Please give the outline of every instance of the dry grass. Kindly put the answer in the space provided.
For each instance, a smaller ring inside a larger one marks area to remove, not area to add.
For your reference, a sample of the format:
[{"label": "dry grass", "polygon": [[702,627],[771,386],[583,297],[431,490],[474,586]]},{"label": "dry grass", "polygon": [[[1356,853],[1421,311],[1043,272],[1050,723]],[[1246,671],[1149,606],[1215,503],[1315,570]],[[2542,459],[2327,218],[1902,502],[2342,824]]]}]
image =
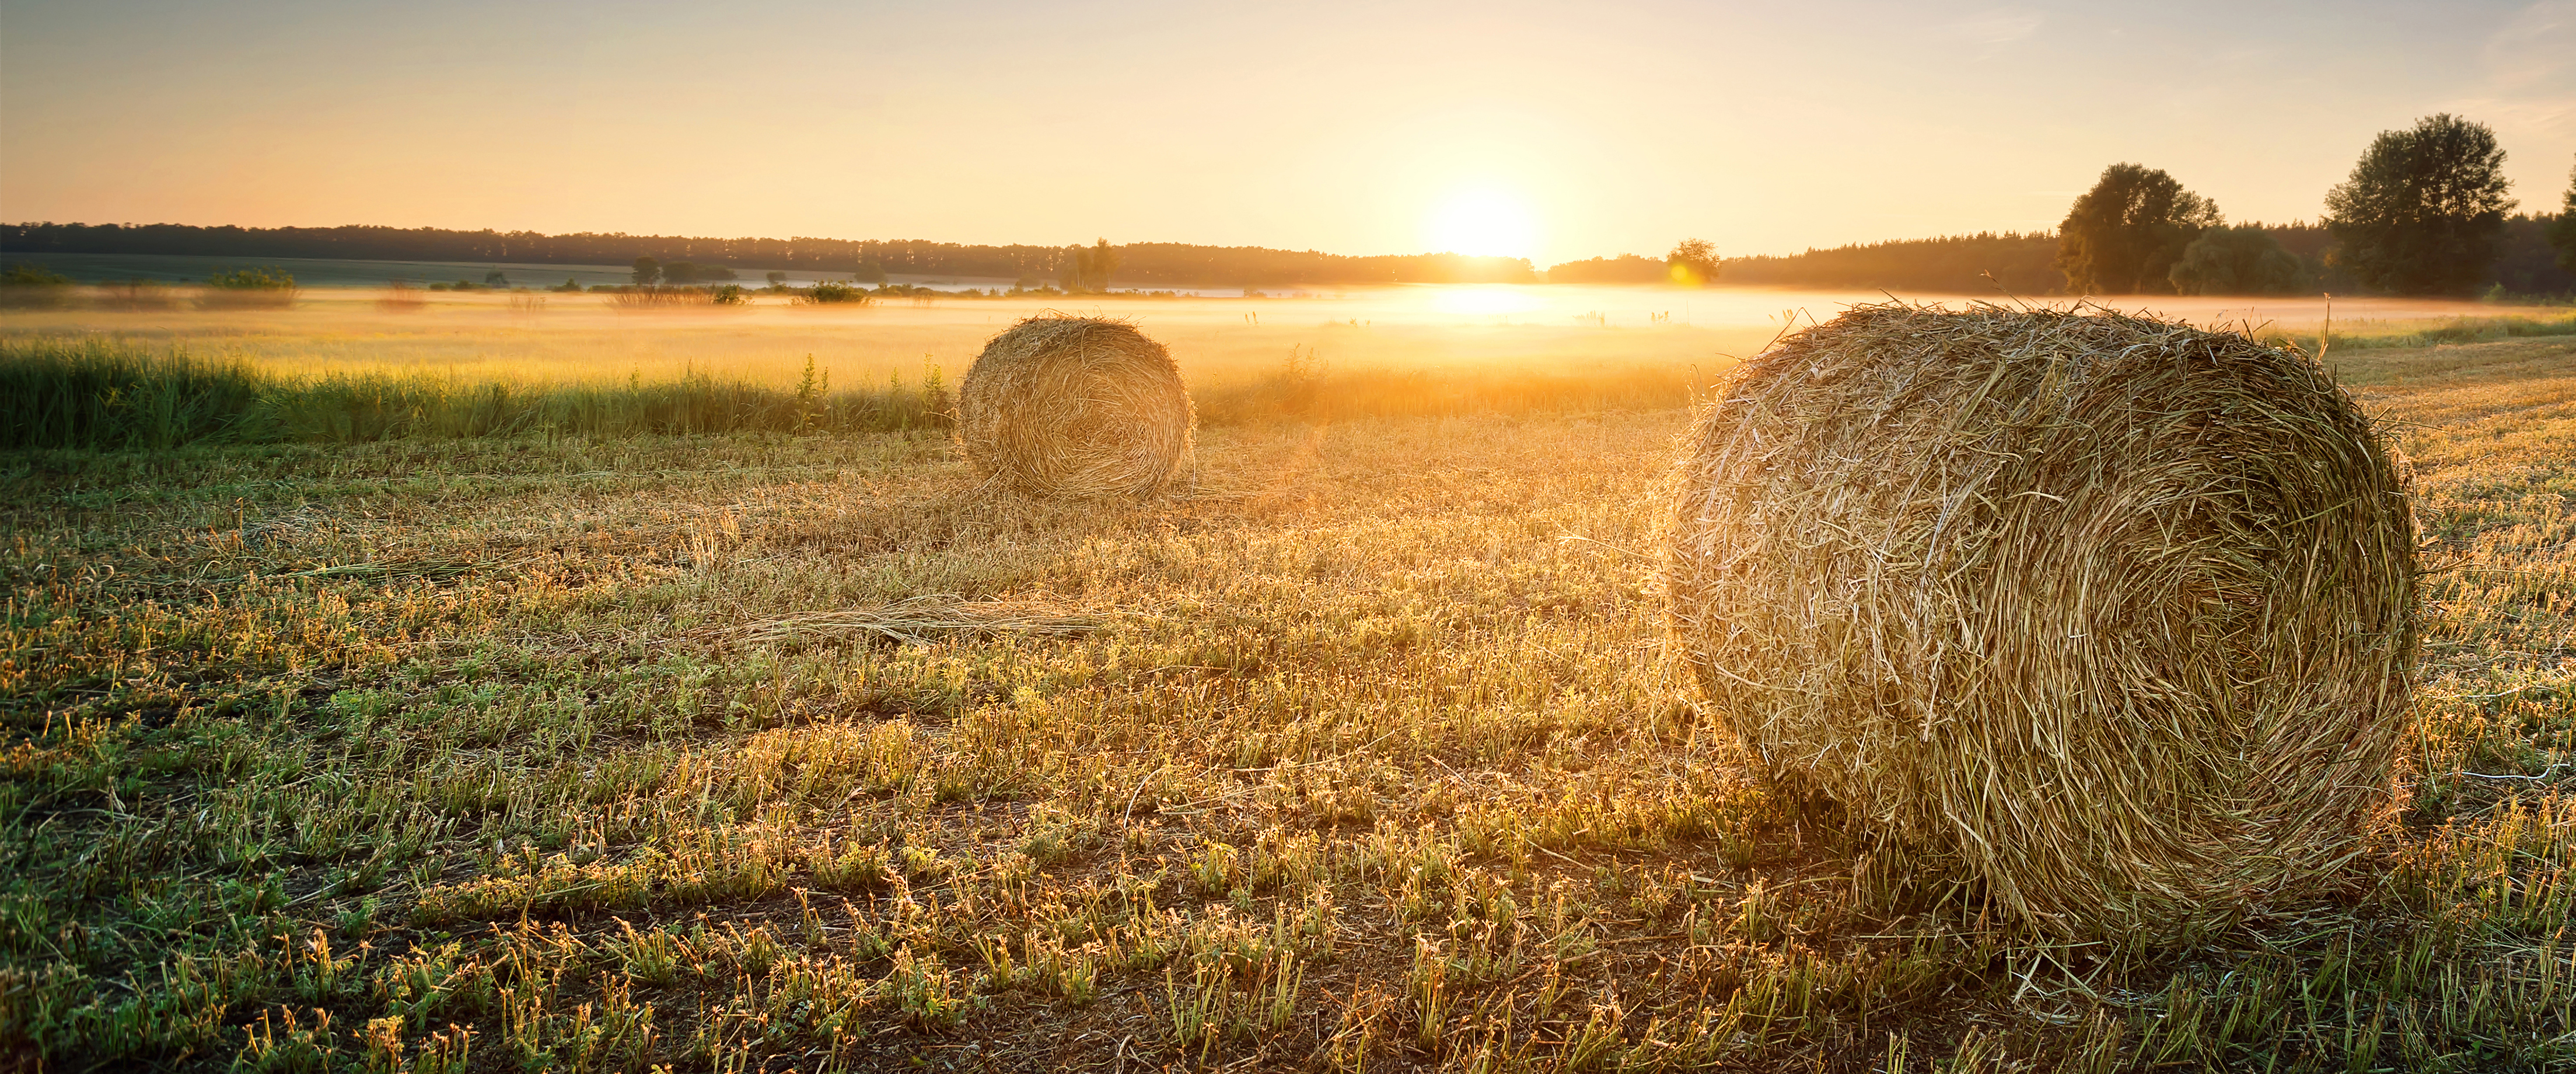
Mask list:
[{"label": "dry grass", "polygon": [[959,389],[956,428],[959,444],[980,472],[1010,487],[1034,493],[1079,496],[1158,494],[1183,480],[1189,467],[1196,420],[1190,396],[1169,351],[1122,320],[1043,315],[1023,320],[990,340],[967,374]]},{"label": "dry grass", "polygon": [[[1204,495],[1131,504],[976,496],[972,468],[937,434],[566,437],[11,454],[0,469],[0,588],[0,1054],[70,1067],[688,1070],[1293,1068],[1560,1071],[1617,1069],[2552,1070],[2570,1062],[2576,975],[2567,944],[2576,815],[2562,795],[2576,747],[2569,543],[2576,540],[2576,350],[2371,352],[2362,389],[2416,462],[2425,530],[2441,543],[2422,588],[2427,675],[2405,737],[2412,805],[2329,897],[2180,946],[2064,943],[1997,926],[1992,905],[1896,869],[1839,816],[1767,793],[1663,649],[1648,486],[1687,424],[1680,408],[1241,421],[1203,432]],[[761,623],[897,607],[925,594],[956,594],[943,623],[1011,606],[1100,621],[1084,633],[915,631],[923,646],[857,628],[750,641]]]},{"label": "dry grass", "polygon": [[1029,601],[963,601],[952,595],[923,595],[871,608],[806,612],[769,619],[731,631],[729,637],[749,644],[823,640],[852,636],[872,636],[908,645],[929,646],[939,640],[989,638],[1002,635],[1073,636],[1099,629],[1105,618]]},{"label": "dry grass", "polygon": [[2413,658],[2414,531],[2395,467],[2367,420],[2312,360],[2241,337],[2097,310],[1929,309],[1890,304],[1861,308],[1785,340],[1721,382],[1676,479],[1668,571],[1678,634],[1712,706],[1778,775],[1830,796],[1922,855],[1916,869],[1961,859],[2004,910],[2070,937],[2200,931],[2309,890],[2354,855],[2368,826],[2386,813]]}]

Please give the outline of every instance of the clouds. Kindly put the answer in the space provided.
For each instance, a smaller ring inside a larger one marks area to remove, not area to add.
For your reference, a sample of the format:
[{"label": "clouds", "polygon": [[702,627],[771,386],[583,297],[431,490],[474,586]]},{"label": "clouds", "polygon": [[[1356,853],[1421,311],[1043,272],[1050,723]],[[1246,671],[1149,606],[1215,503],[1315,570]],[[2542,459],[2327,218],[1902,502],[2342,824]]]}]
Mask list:
[{"label": "clouds", "polygon": [[2576,0],[2546,0],[2521,9],[2487,40],[2482,58],[2486,76],[2492,85],[2502,90],[2564,98],[2576,93]]},{"label": "clouds", "polygon": [[1995,8],[1970,14],[1952,22],[1942,30],[1941,36],[1968,45],[1982,47],[1989,56],[2007,45],[2033,37],[2045,23],[2045,16],[2035,11],[2007,8]]}]

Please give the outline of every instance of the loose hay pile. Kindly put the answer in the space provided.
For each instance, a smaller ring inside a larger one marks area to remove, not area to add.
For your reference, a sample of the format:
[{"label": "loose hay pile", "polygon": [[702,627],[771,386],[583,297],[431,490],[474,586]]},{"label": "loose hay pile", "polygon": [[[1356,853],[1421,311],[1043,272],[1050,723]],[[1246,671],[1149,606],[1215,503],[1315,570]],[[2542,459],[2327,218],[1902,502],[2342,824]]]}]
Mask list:
[{"label": "loose hay pile", "polygon": [[1888,837],[1973,871],[2001,907],[2063,934],[2164,933],[2224,921],[2315,879],[2356,853],[2363,830],[2386,807],[2413,657],[2413,527],[2396,468],[2366,419],[2312,360],[2241,337],[2102,311],[1934,310],[1892,304],[1857,308],[1749,360],[1719,391],[1676,474],[1666,574],[1678,636],[1710,701],[1773,774],[1833,798]]},{"label": "loose hay pile", "polygon": [[1026,319],[990,340],[969,371],[960,389],[958,435],[978,471],[1029,492],[1070,495],[1155,494],[1182,478],[1192,450],[1193,409],[1176,366],[1165,348],[1121,321],[1041,315]]}]

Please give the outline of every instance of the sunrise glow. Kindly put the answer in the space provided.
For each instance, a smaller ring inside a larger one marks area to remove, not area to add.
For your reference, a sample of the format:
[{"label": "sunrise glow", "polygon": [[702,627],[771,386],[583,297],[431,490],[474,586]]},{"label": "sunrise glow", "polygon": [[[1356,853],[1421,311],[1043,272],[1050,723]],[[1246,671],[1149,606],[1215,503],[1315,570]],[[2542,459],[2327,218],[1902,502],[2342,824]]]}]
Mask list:
[{"label": "sunrise glow", "polygon": [[1538,244],[1539,229],[1536,217],[1526,202],[1510,193],[1494,189],[1469,189],[1449,195],[1435,206],[1425,224],[1425,249],[1479,256],[1528,257]]}]

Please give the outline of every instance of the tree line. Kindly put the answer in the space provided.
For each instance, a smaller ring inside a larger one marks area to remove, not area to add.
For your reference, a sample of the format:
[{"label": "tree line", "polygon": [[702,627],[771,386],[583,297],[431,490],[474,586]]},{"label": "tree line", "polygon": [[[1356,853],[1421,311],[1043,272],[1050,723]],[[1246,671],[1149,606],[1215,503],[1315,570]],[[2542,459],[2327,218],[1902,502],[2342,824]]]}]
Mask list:
[{"label": "tree line", "polygon": [[[2056,232],[1990,233],[1849,245],[1792,255],[1729,257],[1698,279],[1760,285],[2009,294],[2271,294],[2355,290],[2408,295],[2461,295],[2478,291],[2531,296],[2576,294],[2576,169],[2557,213],[2507,215],[2516,207],[2501,169],[2506,154],[2483,125],[2443,113],[2376,137],[2345,182],[2327,192],[2325,217],[2317,223],[2228,225],[2215,201],[2186,189],[2168,173],[2133,163],[2114,163],[2074,204]],[[1559,264],[1547,271],[1550,282],[1603,283],[1686,282],[1679,247],[1662,261],[1631,254]]]},{"label": "tree line", "polygon": [[2278,294],[2337,287],[2403,295],[2460,295],[2478,292],[2563,293],[2576,291],[2576,168],[2556,216],[2509,216],[2517,206],[2501,168],[2507,156],[2489,127],[2446,113],[2424,118],[2408,129],[2382,132],[2368,146],[2345,181],[2326,192],[2319,235],[2297,234],[2297,250],[2274,228],[2252,225],[2228,226],[2215,201],[2187,190],[2167,172],[2134,163],[2113,163],[2072,207],[2060,227],[2055,262],[2068,293]]},{"label": "tree line", "polygon": [[[2113,164],[2072,207],[2055,233],[1987,233],[1851,245],[1793,255],[1723,258],[1704,240],[1686,239],[1660,260],[1631,254],[1557,264],[1543,278],[1557,283],[1711,283],[2011,294],[2272,294],[2327,290],[2451,296],[2484,289],[2524,295],[2576,293],[2576,171],[2558,214],[2516,215],[2493,131],[2445,113],[2376,137],[2345,181],[2326,193],[2324,218],[2316,224],[2228,224],[2218,206],[2162,170],[2127,162]],[[910,240],[720,238],[387,227],[259,228],[49,223],[0,224],[0,251],[637,266],[639,283],[733,279],[732,267],[814,271],[882,284],[889,273],[1010,279],[1032,289],[1052,280],[1068,293],[1100,293],[1114,285],[1324,286],[1411,283],[1532,283],[1543,277],[1526,259],[1436,253],[1354,257],[1317,252],[1172,243],[1079,246],[977,245]]]},{"label": "tree line", "polygon": [[1526,259],[1436,253],[1354,257],[1315,252],[1170,243],[1077,246],[981,245],[902,240],[723,238],[587,233],[557,234],[369,226],[253,228],[170,224],[129,225],[43,222],[0,225],[0,253],[199,255],[247,259],[319,259],[517,263],[563,265],[631,265],[641,258],[718,273],[732,268],[800,270],[882,281],[887,273],[1062,282],[1068,290],[1106,291],[1113,273],[1121,284],[1288,286],[1337,284],[1534,282],[1538,275]]}]

